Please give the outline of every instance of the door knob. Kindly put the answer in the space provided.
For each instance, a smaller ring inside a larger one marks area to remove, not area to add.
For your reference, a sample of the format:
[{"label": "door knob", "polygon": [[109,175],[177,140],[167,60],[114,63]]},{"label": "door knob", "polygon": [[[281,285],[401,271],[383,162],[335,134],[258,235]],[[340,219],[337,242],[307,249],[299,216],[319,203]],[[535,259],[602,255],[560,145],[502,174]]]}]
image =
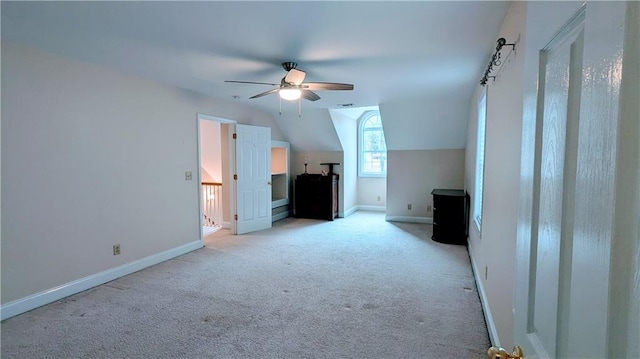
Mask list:
[{"label": "door knob", "polygon": [[267,184],[270,186],[272,184],[270,180]]},{"label": "door knob", "polygon": [[516,345],[514,348],[512,353],[510,354],[504,349],[500,347],[490,347],[487,353],[487,359],[524,359],[524,355],[521,347]]}]

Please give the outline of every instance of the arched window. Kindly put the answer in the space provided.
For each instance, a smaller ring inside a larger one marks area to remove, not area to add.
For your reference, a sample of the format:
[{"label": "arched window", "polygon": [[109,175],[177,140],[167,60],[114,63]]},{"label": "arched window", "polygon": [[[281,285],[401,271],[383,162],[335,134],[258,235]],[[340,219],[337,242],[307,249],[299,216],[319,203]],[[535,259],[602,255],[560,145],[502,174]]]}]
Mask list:
[{"label": "arched window", "polygon": [[366,111],[361,117],[359,121],[358,132],[358,175],[364,177],[386,177],[386,161],[387,159],[386,146],[382,123],[379,111]]}]

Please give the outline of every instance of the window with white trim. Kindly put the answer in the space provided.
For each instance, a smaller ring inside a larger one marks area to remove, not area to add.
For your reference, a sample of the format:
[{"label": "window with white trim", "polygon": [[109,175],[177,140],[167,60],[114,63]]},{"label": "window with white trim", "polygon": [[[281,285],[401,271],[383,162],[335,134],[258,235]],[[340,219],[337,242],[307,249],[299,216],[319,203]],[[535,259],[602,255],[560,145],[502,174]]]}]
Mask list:
[{"label": "window with white trim", "polygon": [[387,168],[387,158],[386,145],[382,123],[379,111],[367,111],[360,117],[358,127],[358,175],[362,177],[385,177]]},{"label": "window with white trim", "polygon": [[485,143],[486,121],[486,91],[483,91],[478,102],[477,123],[477,136],[476,157],[475,180],[475,194],[473,204],[473,212],[474,220],[478,229],[481,230],[482,218],[483,187],[484,167]]}]

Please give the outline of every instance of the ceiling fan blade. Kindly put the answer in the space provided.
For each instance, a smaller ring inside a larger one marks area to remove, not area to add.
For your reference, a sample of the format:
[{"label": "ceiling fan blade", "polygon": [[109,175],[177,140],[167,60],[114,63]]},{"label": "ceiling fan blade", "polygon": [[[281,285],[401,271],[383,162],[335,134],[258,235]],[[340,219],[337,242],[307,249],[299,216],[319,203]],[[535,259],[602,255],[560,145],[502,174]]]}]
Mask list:
[{"label": "ceiling fan blade", "polygon": [[338,83],[322,82],[311,82],[302,84],[302,88],[312,90],[353,90],[354,86],[353,84]]},{"label": "ceiling fan blade", "polygon": [[241,81],[225,80],[224,82],[230,83],[234,83],[251,84],[258,84],[265,85],[278,86],[278,84],[271,83],[257,82]]},{"label": "ceiling fan blade", "polygon": [[306,73],[303,71],[292,68],[287,74],[284,79],[287,83],[296,85],[297,86],[301,84],[304,80]]},{"label": "ceiling fan blade", "polygon": [[316,101],[320,99],[320,96],[319,96],[315,93],[309,90],[304,89],[302,90],[301,91],[301,97],[311,101]]},{"label": "ceiling fan blade", "polygon": [[272,89],[259,94],[255,95],[249,98],[252,99],[262,97],[273,93],[277,93],[279,90],[279,88],[274,88]]}]

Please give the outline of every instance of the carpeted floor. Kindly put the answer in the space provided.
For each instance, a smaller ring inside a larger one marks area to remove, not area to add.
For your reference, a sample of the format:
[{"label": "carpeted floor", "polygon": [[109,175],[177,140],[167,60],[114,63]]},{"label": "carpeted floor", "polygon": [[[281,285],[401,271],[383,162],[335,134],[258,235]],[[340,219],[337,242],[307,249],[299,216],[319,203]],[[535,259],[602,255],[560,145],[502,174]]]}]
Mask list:
[{"label": "carpeted floor", "polygon": [[233,237],[224,229],[206,237],[204,248],[2,322],[1,358],[367,358],[485,358],[490,343],[470,265],[466,247],[436,243],[430,239],[431,225],[385,222],[383,213],[361,212],[333,222],[288,218],[274,223],[273,229]]}]

